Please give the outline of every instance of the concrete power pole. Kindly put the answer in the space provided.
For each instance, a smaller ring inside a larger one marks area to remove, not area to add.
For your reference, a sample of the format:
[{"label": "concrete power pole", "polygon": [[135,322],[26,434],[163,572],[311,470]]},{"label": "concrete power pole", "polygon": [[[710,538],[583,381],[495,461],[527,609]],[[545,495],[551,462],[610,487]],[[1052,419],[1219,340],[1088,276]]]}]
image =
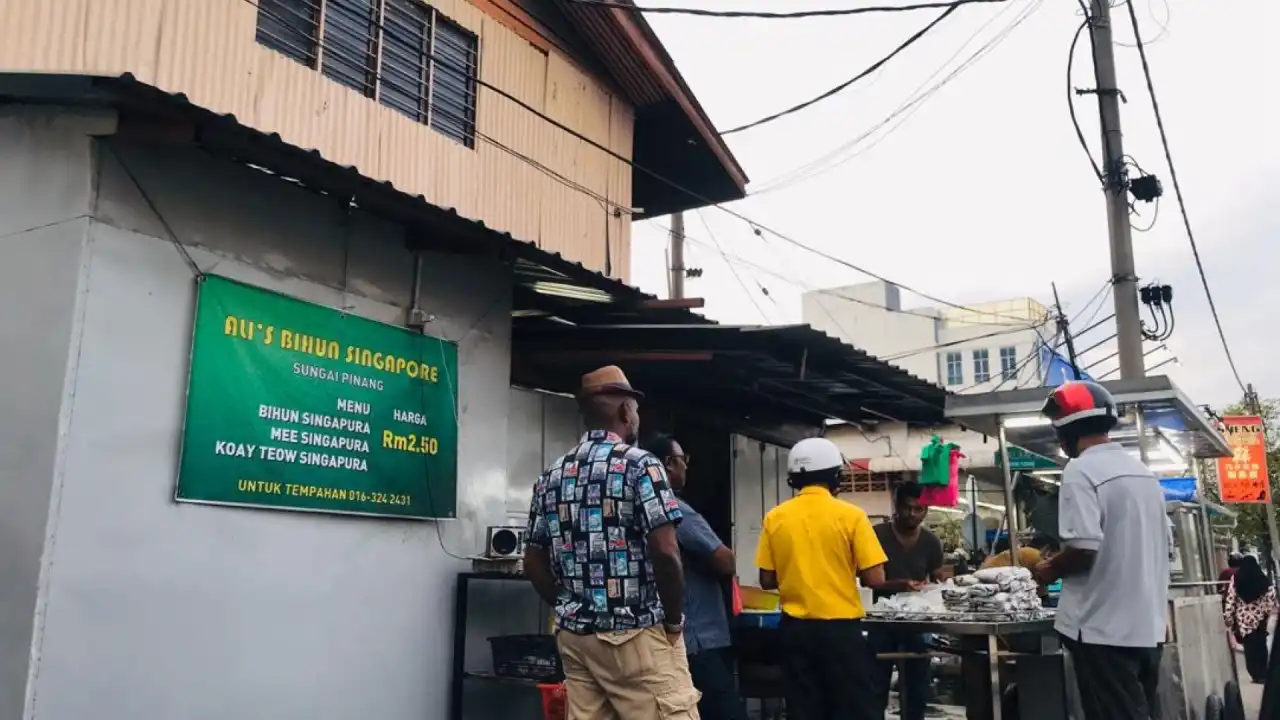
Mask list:
[{"label": "concrete power pole", "polygon": [[1117,85],[1109,0],[1091,0],[1090,28],[1102,133],[1103,161],[1108,220],[1120,377],[1126,379],[1143,377],[1145,372],[1136,274],[1132,243],[1128,194],[1119,110],[1120,94]]},{"label": "concrete power pole", "polygon": [[669,284],[671,299],[681,299],[685,297],[684,286],[685,276],[684,249],[685,241],[684,218],[683,212],[677,212],[671,217]]}]

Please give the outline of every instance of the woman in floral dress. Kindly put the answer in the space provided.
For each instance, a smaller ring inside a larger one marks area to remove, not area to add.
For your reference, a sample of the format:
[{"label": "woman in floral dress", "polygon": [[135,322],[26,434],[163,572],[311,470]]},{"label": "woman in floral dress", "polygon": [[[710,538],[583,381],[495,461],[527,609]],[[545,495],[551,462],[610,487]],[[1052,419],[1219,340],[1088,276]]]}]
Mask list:
[{"label": "woman in floral dress", "polygon": [[1224,620],[1233,637],[1243,646],[1246,668],[1253,682],[1260,684],[1266,681],[1268,660],[1268,619],[1279,610],[1275,588],[1263,572],[1256,558],[1247,554],[1242,558],[1228,590],[1223,607]]}]

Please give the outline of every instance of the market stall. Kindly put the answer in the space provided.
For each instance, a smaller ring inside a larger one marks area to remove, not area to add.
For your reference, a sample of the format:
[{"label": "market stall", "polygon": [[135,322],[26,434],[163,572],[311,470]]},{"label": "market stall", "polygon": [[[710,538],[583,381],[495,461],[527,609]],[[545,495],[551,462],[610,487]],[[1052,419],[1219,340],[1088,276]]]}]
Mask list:
[{"label": "market stall", "polygon": [[[1179,573],[1178,584],[1171,583],[1169,610],[1169,639],[1163,661],[1161,691],[1165,718],[1200,717],[1207,698],[1223,693],[1226,684],[1235,680],[1234,664],[1221,624],[1217,594],[1205,595],[1207,588],[1187,592],[1177,585],[1210,579],[1214,546],[1211,515],[1230,516],[1229,511],[1204,500],[1192,475],[1187,501],[1170,505],[1171,534],[1178,554],[1172,563]],[[1102,383],[1115,398],[1122,420],[1110,436],[1158,475],[1194,473],[1195,460],[1231,456],[1227,441],[1201,412],[1167,377],[1159,376]],[[1045,457],[1063,459],[1051,425],[1038,414],[1044,400],[1043,388],[947,398],[947,416],[966,427],[997,437],[1004,462],[1006,495],[1011,508],[1019,473],[1010,470],[1009,447],[1016,446]],[[1051,484],[1062,470],[1044,469],[1030,473]],[[1015,544],[1019,528],[1017,513],[1009,514]]]}]

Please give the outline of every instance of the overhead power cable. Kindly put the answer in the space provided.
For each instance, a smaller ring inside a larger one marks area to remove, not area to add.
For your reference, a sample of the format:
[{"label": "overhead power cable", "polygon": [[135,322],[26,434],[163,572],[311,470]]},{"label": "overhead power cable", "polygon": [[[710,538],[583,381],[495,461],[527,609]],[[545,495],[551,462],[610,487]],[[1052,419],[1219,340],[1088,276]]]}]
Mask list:
[{"label": "overhead power cable", "polygon": [[1135,44],[1140,56],[1145,81],[1152,107],[1175,195],[1196,266],[1208,303],[1215,326],[1229,366],[1235,380],[1243,392],[1248,393],[1247,387],[1243,382],[1237,368],[1221,322],[1200,256],[1194,234],[1186,209],[1183,194],[1172,157],[1169,143],[1153,81],[1150,67],[1135,10],[1131,1],[1128,5],[1128,12],[1133,28]]},{"label": "overhead power cable", "polygon": [[946,342],[887,355],[879,359],[890,362],[925,353],[965,344],[973,341],[991,338],[1021,332],[1039,327],[1047,323],[1048,318],[1035,322],[1031,322],[1023,325],[961,339]]},{"label": "overhead power cable", "polygon": [[[639,164],[567,125],[549,116],[507,91],[477,77],[472,79],[478,87],[482,87],[500,96],[550,125],[619,162],[677,191],[746,223],[759,234],[765,232],[808,252],[877,280],[888,283],[939,304],[975,313],[973,309],[914,289],[799,241],[718,203],[659,173]],[[445,57],[431,53],[423,53],[432,63],[459,73],[470,73],[469,69]],[[288,27],[289,20],[263,6],[256,0],[242,0],[247,4]],[[397,34],[395,30],[375,21],[370,27],[381,31],[384,38],[413,42],[418,41]],[[477,137],[494,144],[526,162],[534,161],[482,134],[477,130]],[[316,39],[318,47],[326,47],[322,39]],[[620,212],[626,209],[615,205]],[[580,186],[573,189],[585,190]]]},{"label": "overhead power cable", "polygon": [[929,9],[951,8],[970,4],[1006,2],[1008,0],[953,0],[949,2],[931,2],[894,6],[877,6],[790,11],[711,10],[698,8],[639,6],[631,2],[623,2],[616,0],[570,0],[573,4],[606,8],[623,9],[648,14],[662,14],[720,18],[793,19],[848,16],[877,13],[905,12]]},{"label": "overhead power cable", "polygon": [[[715,245],[717,250],[739,284],[765,321],[769,323],[769,316],[746,283],[713,233],[702,211],[699,209],[696,213],[708,236]],[[762,292],[764,290],[763,286],[759,286]],[[685,236],[685,240],[689,239]]]},{"label": "overhead power cable", "polygon": [[720,131],[720,135],[729,135],[761,126],[801,111],[837,94],[875,72],[904,50],[909,47],[957,10],[958,5],[952,4],[932,21],[912,35],[886,55],[853,77],[810,99],[783,110],[745,124],[726,130]]},{"label": "overhead power cable", "polygon": [[[921,292],[903,284],[887,279],[841,259],[805,245],[746,219],[752,228],[765,230],[794,245],[863,274],[944,306],[989,317],[1007,320],[1010,325],[1026,326],[1028,318],[985,311],[944,300]],[[736,261],[808,291],[841,299],[885,311],[937,320],[937,315],[906,309],[897,309],[841,293],[831,289],[816,288],[794,278],[783,275],[776,270],[748,260],[737,255],[725,252],[726,259],[732,258]],[[686,241],[716,250],[711,244],[685,233]],[[739,220],[743,218],[727,208],[714,206]],[[655,227],[669,234],[671,228],[655,222]],[[987,324],[999,325],[1007,323],[992,322]]]},{"label": "overhead power cable", "polygon": [[[971,54],[950,72],[931,86],[925,87],[941,73],[988,27],[1016,5],[1010,5],[991,17],[927,78],[890,114],[862,133],[820,156],[756,185],[753,196],[780,191],[814,179],[834,170],[870,151],[893,134],[943,88],[982,59],[1006,39],[1010,33],[1044,5],[1044,0],[1033,0],[1013,21]],[[864,148],[857,147],[896,119],[896,123]]]},{"label": "overhead power cable", "polygon": [[1076,113],[1074,102],[1073,73],[1075,52],[1081,36],[1091,23],[1091,19],[1087,16],[1077,30],[1070,45],[1066,67],[1066,97],[1071,120],[1078,140],[1088,158],[1095,175],[1101,184],[1105,186],[1106,180],[1087,143]]}]

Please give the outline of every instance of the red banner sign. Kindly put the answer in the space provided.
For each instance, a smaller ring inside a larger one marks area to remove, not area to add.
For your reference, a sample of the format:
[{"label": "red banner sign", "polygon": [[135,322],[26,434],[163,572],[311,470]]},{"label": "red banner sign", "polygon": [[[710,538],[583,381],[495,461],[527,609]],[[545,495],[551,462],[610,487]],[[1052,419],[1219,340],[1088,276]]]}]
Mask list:
[{"label": "red banner sign", "polygon": [[1219,458],[1217,469],[1220,496],[1223,503],[1264,503],[1270,501],[1270,488],[1266,456],[1266,446],[1262,419],[1257,416],[1229,416],[1223,418],[1224,432],[1233,453],[1231,457]]}]

